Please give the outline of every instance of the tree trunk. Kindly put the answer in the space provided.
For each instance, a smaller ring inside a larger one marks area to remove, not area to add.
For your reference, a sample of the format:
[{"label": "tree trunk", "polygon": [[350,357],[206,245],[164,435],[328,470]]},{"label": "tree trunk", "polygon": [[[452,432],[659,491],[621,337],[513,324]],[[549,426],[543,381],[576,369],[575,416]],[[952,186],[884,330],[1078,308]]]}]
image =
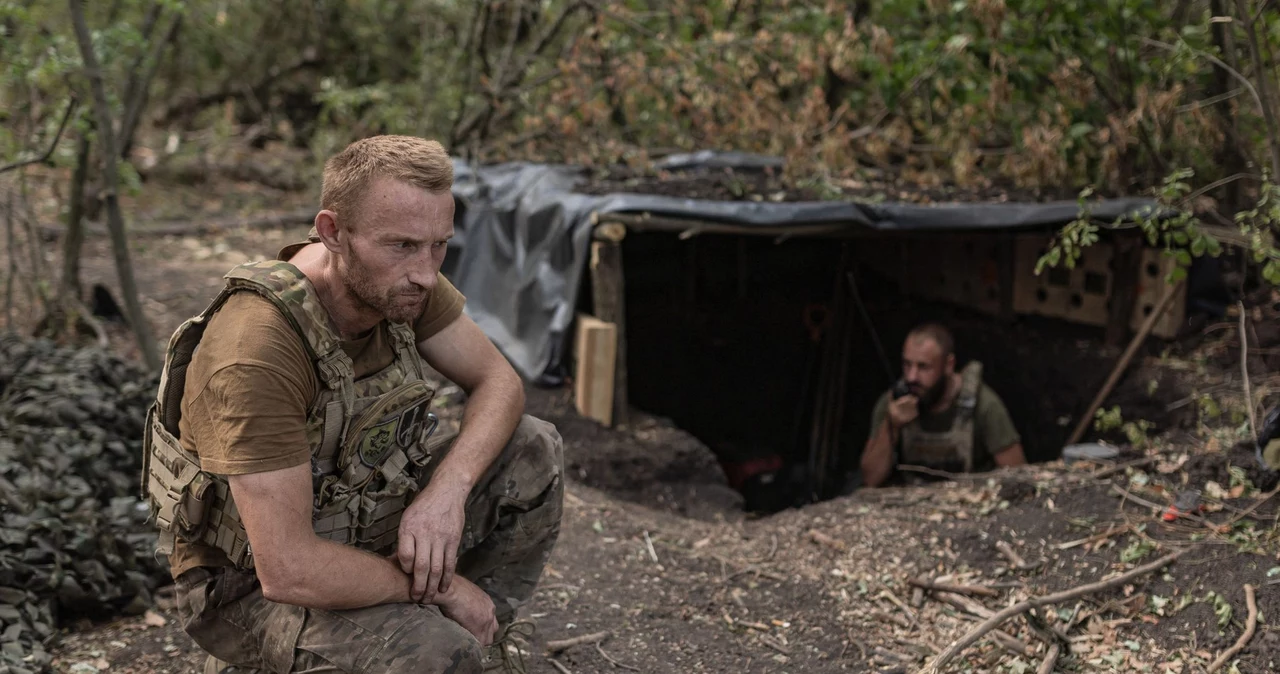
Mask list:
[{"label": "tree trunk", "polygon": [[69,0],[70,11],[92,95],[97,121],[97,127],[106,193],[105,198],[108,214],[108,225],[112,240],[115,262],[127,311],[146,365],[153,370],[158,369],[162,364],[153,335],[141,307],[129,252],[124,223],[119,204],[117,167],[118,155],[102,73],[93,49],[92,40],[83,13],[82,0]]},{"label": "tree trunk", "polygon": [[1255,24],[1244,0],[1235,0],[1239,21],[1243,23],[1249,41],[1250,53],[1254,67],[1254,75],[1262,107],[1262,114],[1268,131],[1268,146],[1271,154],[1273,179],[1280,177],[1280,132],[1277,128],[1276,114],[1272,106],[1273,100],[1271,92],[1272,87],[1259,44]]},{"label": "tree trunk", "polygon": [[64,246],[63,266],[59,294],[64,297],[69,296],[79,299],[83,296],[80,274],[80,254],[85,236],[84,223],[85,187],[89,171],[91,143],[87,135],[80,138],[77,148],[77,163],[73,174],[70,195],[70,206],[67,218]]},{"label": "tree trunk", "polygon": [[[1216,154],[1217,162],[1222,168],[1222,174],[1228,176],[1243,172],[1245,163],[1233,131],[1236,126],[1234,107],[1228,103],[1223,103],[1214,106],[1220,117],[1224,139]],[[1222,210],[1229,214],[1235,214],[1240,208],[1240,181],[1234,179],[1223,187],[1220,200]],[[1223,96],[1232,88],[1232,77],[1225,69],[1215,66],[1214,77],[1210,83],[1208,90],[1210,97]],[[1235,52],[1228,41],[1228,24],[1219,22],[1212,24],[1212,34],[1214,43],[1225,60]],[[1210,0],[1211,16],[1224,16],[1227,11],[1224,0]]]}]

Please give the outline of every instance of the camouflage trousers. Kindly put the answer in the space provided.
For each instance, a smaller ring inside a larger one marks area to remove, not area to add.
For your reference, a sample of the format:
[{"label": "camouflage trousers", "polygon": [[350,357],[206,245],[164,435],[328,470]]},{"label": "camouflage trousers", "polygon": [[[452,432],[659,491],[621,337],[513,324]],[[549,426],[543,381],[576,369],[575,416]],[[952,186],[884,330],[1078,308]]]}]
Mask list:
[{"label": "camouflage trousers", "polygon": [[[276,672],[389,674],[466,673],[481,671],[482,650],[477,640],[458,623],[444,616],[436,606],[407,603],[378,605],[354,610],[312,609],[269,601],[252,570],[202,567],[186,571],[176,581],[177,609],[185,631],[209,654],[238,667]],[[457,573],[474,582],[493,599],[500,630],[512,622],[518,610],[532,595],[559,534],[563,500],[562,443],[553,425],[525,414],[507,446],[471,492],[466,505],[466,522],[460,544]]]}]

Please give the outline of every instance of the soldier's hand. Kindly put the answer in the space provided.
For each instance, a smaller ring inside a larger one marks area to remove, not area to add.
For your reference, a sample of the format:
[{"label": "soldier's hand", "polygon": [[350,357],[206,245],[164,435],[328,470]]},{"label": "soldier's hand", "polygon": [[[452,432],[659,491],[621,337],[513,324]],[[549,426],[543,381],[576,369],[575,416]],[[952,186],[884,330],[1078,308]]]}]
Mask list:
[{"label": "soldier's hand", "polygon": [[412,576],[411,598],[417,603],[433,603],[437,593],[448,592],[454,579],[458,550],[465,521],[466,491],[447,483],[437,484],[433,482],[416,497],[403,514],[398,532],[399,536],[397,558],[403,571]]},{"label": "soldier's hand", "polygon": [[491,644],[496,635],[498,627],[494,603],[490,596],[464,577],[458,577],[448,593],[442,593],[438,604],[442,613],[447,617],[457,622],[475,636],[483,647]]},{"label": "soldier's hand", "polygon": [[895,428],[901,428],[915,420],[918,415],[918,398],[914,395],[907,395],[895,400],[890,401],[887,412],[889,420]]}]

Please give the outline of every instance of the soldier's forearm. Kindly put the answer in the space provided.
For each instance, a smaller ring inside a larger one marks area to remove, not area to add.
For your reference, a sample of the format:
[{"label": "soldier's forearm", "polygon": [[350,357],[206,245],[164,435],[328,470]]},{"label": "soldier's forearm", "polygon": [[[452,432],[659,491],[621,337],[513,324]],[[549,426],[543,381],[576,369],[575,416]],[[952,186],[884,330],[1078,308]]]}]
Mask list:
[{"label": "soldier's forearm", "polygon": [[467,401],[459,434],[450,451],[434,474],[431,483],[446,482],[461,487],[464,495],[469,493],[512,436],[524,411],[524,393],[521,381],[511,370],[508,374],[497,374],[491,379],[485,380],[472,391]]},{"label": "soldier's forearm", "polygon": [[292,550],[288,560],[280,560],[268,567],[259,566],[258,575],[263,587],[264,595],[268,600],[316,609],[339,610],[410,601],[411,578],[401,570],[394,560],[318,537],[302,547],[310,549]]},{"label": "soldier's forearm", "polygon": [[890,422],[886,419],[867,444],[861,461],[864,483],[870,487],[876,487],[884,483],[892,471],[892,458],[893,432]]}]

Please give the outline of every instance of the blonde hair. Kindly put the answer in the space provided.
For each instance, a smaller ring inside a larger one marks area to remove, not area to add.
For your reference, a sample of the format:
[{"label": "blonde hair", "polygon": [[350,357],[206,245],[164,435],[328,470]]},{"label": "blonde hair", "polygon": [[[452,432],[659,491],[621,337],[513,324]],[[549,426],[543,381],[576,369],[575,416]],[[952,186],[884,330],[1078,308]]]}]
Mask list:
[{"label": "blonde hair", "polygon": [[453,181],[453,168],[449,155],[439,142],[410,136],[382,135],[355,141],[326,161],[323,174],[321,208],[335,212],[339,221],[349,228],[355,224],[354,214],[358,208],[361,200],[375,178],[384,177],[404,182],[431,192],[450,191]]}]

